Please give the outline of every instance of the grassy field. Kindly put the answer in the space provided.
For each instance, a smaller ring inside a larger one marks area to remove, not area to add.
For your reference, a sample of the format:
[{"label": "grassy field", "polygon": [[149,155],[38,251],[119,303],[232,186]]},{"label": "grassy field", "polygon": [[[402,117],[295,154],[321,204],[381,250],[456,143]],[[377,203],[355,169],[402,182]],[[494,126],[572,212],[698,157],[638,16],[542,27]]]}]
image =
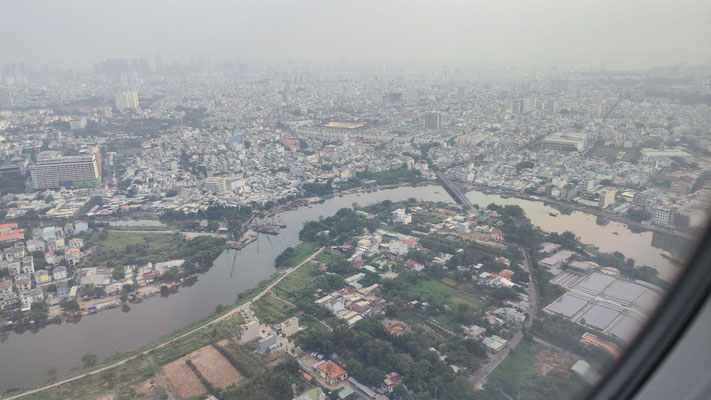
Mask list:
[{"label": "grassy field", "polygon": [[295,266],[299,264],[314,253],[321,246],[317,243],[311,242],[302,242],[294,248],[295,252],[293,256],[289,258],[290,263]]},{"label": "grassy field", "polygon": [[106,240],[99,241],[94,252],[90,257],[90,262],[95,265],[105,264],[111,262],[115,265],[137,264],[148,262],[160,262],[169,260],[181,251],[185,240],[172,234],[164,234],[148,233],[144,234],[136,233],[108,232],[108,236]]},{"label": "grassy field", "polygon": [[543,348],[531,340],[524,338],[502,363],[490,374],[487,380],[486,390],[495,390],[498,388],[505,388],[505,392],[514,392],[507,394],[515,396],[518,389],[528,383],[538,375],[535,370],[536,360],[536,356]]},{"label": "grassy field", "polygon": [[314,279],[318,267],[318,263],[312,261],[307,263],[281,281],[277,286],[277,288],[290,292],[296,291]]},{"label": "grassy field", "polygon": [[440,281],[432,280],[419,280],[411,289],[410,293],[413,295],[418,295],[423,299],[427,299],[445,304],[449,304],[453,305],[459,303],[464,303],[477,308],[481,306],[481,300],[448,285]]},{"label": "grassy field", "polygon": [[253,303],[252,308],[260,322],[270,324],[280,322],[287,318],[294,311],[294,307],[288,304],[282,300],[272,295],[268,295],[263,297],[254,303]]},{"label": "grassy field", "polygon": [[213,342],[221,337],[211,329],[205,329],[175,342],[147,355],[142,355],[120,366],[97,375],[93,375],[61,386],[61,388],[50,389],[33,395],[27,396],[26,399],[47,399],[51,400],[58,399],[94,399],[100,394],[115,393],[117,399],[135,399],[135,391],[130,387],[153,377],[159,371],[161,366],[177,359],[187,354]]},{"label": "grassy field", "polygon": [[231,342],[221,341],[215,347],[228,358],[235,368],[239,370],[243,375],[249,378],[255,376],[264,372],[265,367],[254,352],[244,347]]}]

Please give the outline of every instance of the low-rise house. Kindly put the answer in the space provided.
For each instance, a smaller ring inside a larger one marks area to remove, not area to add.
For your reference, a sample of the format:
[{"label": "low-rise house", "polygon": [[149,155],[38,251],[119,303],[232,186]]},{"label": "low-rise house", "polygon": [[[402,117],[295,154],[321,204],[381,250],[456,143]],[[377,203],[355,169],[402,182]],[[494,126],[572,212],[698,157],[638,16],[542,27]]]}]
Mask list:
[{"label": "low-rise house", "polygon": [[23,277],[15,280],[15,286],[19,292],[25,292],[30,290],[31,288],[31,281],[27,278]]},{"label": "low-rise house", "polygon": [[477,325],[472,325],[470,326],[462,326],[466,335],[471,338],[476,338],[481,336],[486,333],[486,329]]},{"label": "low-rise house", "polygon": [[84,243],[82,239],[78,238],[74,238],[70,240],[69,241],[69,247],[72,248],[82,249],[84,247]]},{"label": "low-rise house", "polygon": [[7,263],[7,267],[10,275],[11,277],[15,278],[22,273],[22,267],[20,262],[18,261],[13,261],[15,262],[11,262]]},{"label": "low-rise house", "polygon": [[40,285],[45,285],[50,283],[51,281],[48,271],[44,270],[39,270],[34,273],[35,284]]},{"label": "low-rise house", "polygon": [[29,240],[26,242],[27,250],[28,252],[33,253],[37,251],[44,252],[46,248],[45,242],[40,240],[35,240],[31,239],[33,240]]},{"label": "low-rise house", "polygon": [[299,331],[299,322],[298,317],[292,317],[282,322],[278,325],[278,329],[280,330],[285,337],[289,337]]},{"label": "low-rise house", "polygon": [[67,271],[66,267],[62,266],[56,266],[52,271],[53,276],[55,280],[59,281],[67,278]]},{"label": "low-rise house", "polygon": [[74,229],[76,233],[79,233],[84,232],[89,230],[88,223],[83,221],[79,221],[74,224]]},{"label": "low-rise house", "polygon": [[334,385],[346,379],[347,379],[348,375],[346,371],[331,360],[329,360],[324,362],[320,362],[314,365],[315,368],[320,377],[324,379],[329,385]]},{"label": "low-rise house", "polygon": [[405,261],[405,268],[411,271],[420,272],[424,269],[424,265],[423,264],[413,260],[409,259]]},{"label": "low-rise house", "polygon": [[81,252],[78,248],[70,247],[72,248],[68,248],[65,252],[65,259],[71,264],[75,266],[79,261],[81,258]]},{"label": "low-rise house", "polygon": [[13,294],[13,293],[12,286],[13,288],[12,282],[8,281],[0,281],[0,298],[5,298]]},{"label": "low-rise house", "polygon": [[260,325],[257,320],[253,320],[246,323],[241,326],[240,344],[244,344],[255,339],[259,338],[260,329]]},{"label": "low-rise house", "polygon": [[276,335],[275,334],[271,334],[259,340],[258,345],[256,352],[259,354],[261,354],[274,351],[280,348],[281,346]]},{"label": "low-rise house", "polygon": [[392,372],[387,374],[384,380],[381,385],[383,390],[388,393],[392,393],[395,388],[402,383],[402,377],[396,372]]},{"label": "low-rise house", "polygon": [[56,286],[57,291],[57,295],[60,300],[64,299],[69,297],[70,289],[67,284],[66,282],[58,282]]},{"label": "low-rise house", "polygon": [[494,352],[499,352],[505,347],[508,342],[506,340],[495,335],[487,337],[483,340],[482,344],[490,350]]},{"label": "low-rise house", "polygon": [[491,239],[496,242],[504,242],[504,236],[503,232],[499,229],[497,228],[493,228],[491,234]]},{"label": "low-rise house", "polygon": [[53,251],[49,251],[44,254],[45,261],[49,264],[51,265],[55,265],[60,262],[60,258],[58,256],[57,257]]},{"label": "low-rise house", "polygon": [[13,309],[19,306],[20,304],[20,299],[18,295],[14,293],[11,294],[4,297],[0,296],[0,310],[4,310]]},{"label": "low-rise house", "polygon": [[34,260],[32,256],[25,256],[24,258],[23,256],[21,263],[22,267],[22,271],[25,275],[26,274],[30,275],[35,272],[34,264]]}]

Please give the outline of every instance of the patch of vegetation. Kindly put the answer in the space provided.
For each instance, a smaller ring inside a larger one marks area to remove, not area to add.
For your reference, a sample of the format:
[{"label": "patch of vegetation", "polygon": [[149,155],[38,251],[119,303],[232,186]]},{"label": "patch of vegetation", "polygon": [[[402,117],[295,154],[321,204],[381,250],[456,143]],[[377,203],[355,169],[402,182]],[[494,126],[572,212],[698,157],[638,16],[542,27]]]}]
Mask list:
[{"label": "patch of vegetation", "polygon": [[263,323],[271,324],[283,321],[286,318],[293,313],[294,307],[282,300],[272,295],[268,295],[263,297],[252,304],[252,309],[259,320]]},{"label": "patch of vegetation", "polygon": [[539,375],[535,370],[536,360],[536,354],[542,350],[541,346],[529,339],[524,338],[519,344],[488,378],[485,390],[477,394],[474,398],[483,400],[503,398],[503,394],[509,398],[518,399],[551,400],[574,398],[586,384],[574,374],[550,372],[548,376]]},{"label": "patch of vegetation", "polygon": [[128,265],[140,265],[149,262],[162,262],[177,259],[185,259],[183,269],[188,274],[207,271],[218,256],[223,251],[225,239],[206,236],[199,236],[189,240],[185,239],[181,234],[162,234],[144,233],[146,234],[97,231],[82,236],[89,247],[96,246],[95,250],[88,258],[87,264],[96,265],[106,265],[110,267]]}]

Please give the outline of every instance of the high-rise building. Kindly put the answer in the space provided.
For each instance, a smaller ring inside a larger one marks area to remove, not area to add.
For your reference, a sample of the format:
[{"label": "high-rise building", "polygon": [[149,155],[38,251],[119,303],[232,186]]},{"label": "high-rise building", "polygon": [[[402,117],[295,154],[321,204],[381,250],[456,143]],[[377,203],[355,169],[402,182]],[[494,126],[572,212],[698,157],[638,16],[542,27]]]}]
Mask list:
[{"label": "high-rise building", "polygon": [[128,74],[130,71],[129,62],[125,59],[107,59],[95,65],[95,72],[109,76],[120,76],[123,74]]},{"label": "high-rise building", "polygon": [[532,112],[535,106],[535,101],[529,98],[525,98],[521,100],[521,113],[527,113]]},{"label": "high-rise building", "polygon": [[108,119],[111,118],[112,118],[112,110],[110,106],[106,106],[105,108],[104,106],[103,113],[104,117]]},{"label": "high-rise building", "polygon": [[424,115],[424,123],[426,129],[441,129],[441,113],[433,111],[431,112],[426,112]]},{"label": "high-rise building", "polygon": [[466,90],[464,87],[460,86],[457,89],[457,98],[459,102],[463,102],[465,98],[466,94]]},{"label": "high-rise building", "polygon": [[559,91],[566,91],[568,90],[569,82],[567,79],[556,79],[552,80],[551,85],[552,90]]},{"label": "high-rise building", "polygon": [[70,121],[70,129],[73,130],[80,130],[86,128],[87,124],[87,122],[86,117],[82,117],[79,119]]},{"label": "high-rise building", "polygon": [[556,133],[549,135],[541,141],[541,147],[550,148],[558,150],[583,152],[587,145],[587,135],[584,133]]},{"label": "high-rise building", "polygon": [[227,190],[228,184],[227,186],[227,181],[225,177],[210,177],[205,180],[205,188],[206,190],[218,193],[225,193]]},{"label": "high-rise building", "polygon": [[13,104],[12,97],[10,93],[9,88],[0,88],[0,110],[8,110],[13,108]]},{"label": "high-rise building", "polygon": [[599,206],[601,208],[606,208],[611,205],[615,203],[616,189],[605,188],[600,191]]},{"label": "high-rise building", "polygon": [[657,207],[654,213],[654,223],[658,225],[669,227],[674,226],[675,214],[675,209],[667,207]]},{"label": "high-rise building", "polygon": [[36,189],[45,189],[63,187],[93,187],[101,184],[101,171],[100,150],[97,146],[89,154],[85,154],[73,156],[62,156],[58,151],[45,151],[38,154],[35,164],[30,169],[33,187]]},{"label": "high-rise building", "polygon": [[156,73],[160,75],[164,74],[163,73],[163,65],[161,56],[158,53],[155,58],[155,65]]},{"label": "high-rise building", "polygon": [[139,109],[139,103],[138,99],[137,92],[133,91],[127,91],[125,92],[119,93],[115,95],[115,102],[116,108],[120,110],[131,109]]},{"label": "high-rise building", "polygon": [[522,105],[522,101],[520,100],[514,100],[512,104],[512,114],[519,114],[521,113]]}]

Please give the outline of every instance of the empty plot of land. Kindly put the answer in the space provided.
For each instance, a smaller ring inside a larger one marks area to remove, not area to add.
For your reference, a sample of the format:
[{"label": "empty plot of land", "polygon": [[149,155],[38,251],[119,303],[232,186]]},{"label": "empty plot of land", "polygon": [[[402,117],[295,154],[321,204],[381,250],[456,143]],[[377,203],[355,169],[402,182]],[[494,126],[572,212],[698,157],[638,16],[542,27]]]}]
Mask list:
[{"label": "empty plot of land", "polygon": [[244,376],[230,364],[230,362],[212,346],[206,346],[191,354],[190,358],[202,375],[212,384],[219,388],[224,388],[228,386],[239,382],[243,380]]},{"label": "empty plot of land", "polygon": [[580,311],[582,308],[588,304],[588,301],[580,297],[573,295],[569,293],[566,293],[560,297],[546,307],[545,310],[559,314],[563,315],[570,318]]},{"label": "empty plot of land", "polygon": [[575,289],[579,290],[586,293],[596,296],[606,289],[610,284],[616,280],[614,277],[609,276],[596,272],[591,274],[580,282],[575,285]]},{"label": "empty plot of land", "polygon": [[172,391],[182,398],[185,398],[205,394],[207,391],[205,387],[186,363],[186,360],[189,359],[190,355],[188,355],[172,362],[162,367],[161,372]]},{"label": "empty plot of land", "polygon": [[603,330],[616,318],[620,315],[619,311],[608,307],[597,304],[592,307],[583,314],[579,321],[587,325]]}]

